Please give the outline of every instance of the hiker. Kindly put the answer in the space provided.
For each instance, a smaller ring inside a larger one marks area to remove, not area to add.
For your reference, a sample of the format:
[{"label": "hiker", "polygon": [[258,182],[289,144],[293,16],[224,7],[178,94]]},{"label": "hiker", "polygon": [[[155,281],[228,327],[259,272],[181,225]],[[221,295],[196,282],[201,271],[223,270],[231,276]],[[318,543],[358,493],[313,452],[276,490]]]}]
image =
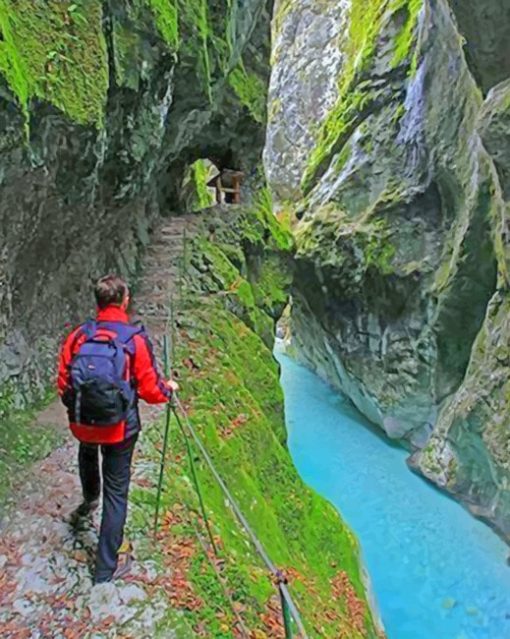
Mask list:
[{"label": "hiker", "polygon": [[124,563],[118,560],[126,517],[132,455],[141,427],[138,405],[139,397],[150,404],[167,403],[179,386],[172,380],[165,381],[158,372],[150,341],[143,327],[129,322],[127,311],[130,297],[127,285],[120,277],[109,275],[97,281],[95,289],[97,311],[96,320],[90,320],[79,326],[68,335],[62,346],[59,359],[58,392],[67,408],[71,431],[79,441],[79,471],[83,494],[83,502],[77,510],[78,516],[87,516],[97,507],[101,491],[99,464],[99,448],[102,454],[103,508],[94,578],[94,584],[107,582],[129,573],[130,559],[126,554]]}]

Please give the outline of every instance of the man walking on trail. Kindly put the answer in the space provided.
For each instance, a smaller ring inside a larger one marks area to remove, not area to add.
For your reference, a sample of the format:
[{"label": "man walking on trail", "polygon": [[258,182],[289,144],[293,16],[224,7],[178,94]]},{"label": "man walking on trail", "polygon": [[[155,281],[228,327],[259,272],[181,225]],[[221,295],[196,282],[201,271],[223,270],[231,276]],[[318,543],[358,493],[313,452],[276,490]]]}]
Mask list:
[{"label": "man walking on trail", "polygon": [[167,403],[178,388],[176,382],[164,380],[158,372],[150,341],[143,327],[131,324],[128,317],[129,291],[125,281],[114,275],[108,275],[97,282],[95,289],[97,316],[74,329],[64,341],[59,357],[58,392],[68,410],[71,431],[79,441],[79,470],[84,500],[77,513],[84,516],[97,507],[101,491],[101,480],[99,468],[99,447],[102,454],[103,508],[94,579],[95,584],[107,582],[125,575],[129,570],[129,560],[119,564],[118,555],[123,539],[123,532],[126,518],[132,455],[141,427],[138,405],[139,397],[150,404]]}]

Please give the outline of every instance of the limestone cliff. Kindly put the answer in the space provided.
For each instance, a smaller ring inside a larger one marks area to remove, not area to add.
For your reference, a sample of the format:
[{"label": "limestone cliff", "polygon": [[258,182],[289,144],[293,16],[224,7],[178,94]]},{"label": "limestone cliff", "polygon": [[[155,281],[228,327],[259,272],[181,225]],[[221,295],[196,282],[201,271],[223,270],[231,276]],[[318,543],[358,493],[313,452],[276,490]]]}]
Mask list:
[{"label": "limestone cliff", "polygon": [[254,180],[264,139],[265,91],[269,70],[269,44],[270,0],[220,2],[199,0],[75,0],[0,0],[0,414],[33,398],[47,384],[53,365],[55,348],[65,320],[87,312],[91,281],[107,269],[116,269],[133,280],[141,248],[146,245],[151,225],[158,214],[180,209],[179,188],[189,166],[201,157],[238,165]]},{"label": "limestone cliff", "polygon": [[[422,450],[412,463],[434,481],[455,494],[510,536],[510,439],[508,427],[508,337],[506,311],[509,303],[508,248],[508,148],[510,143],[508,85],[493,86],[508,76],[509,21],[504,19],[505,3],[447,2],[443,0],[383,0],[309,3],[304,0],[281,1],[275,7],[273,64],[265,161],[272,188],[282,207],[294,210],[300,219],[296,229],[297,257],[292,320],[295,341],[301,357],[351,398],[358,408],[390,436]],[[477,14],[486,28],[474,28]]]}]

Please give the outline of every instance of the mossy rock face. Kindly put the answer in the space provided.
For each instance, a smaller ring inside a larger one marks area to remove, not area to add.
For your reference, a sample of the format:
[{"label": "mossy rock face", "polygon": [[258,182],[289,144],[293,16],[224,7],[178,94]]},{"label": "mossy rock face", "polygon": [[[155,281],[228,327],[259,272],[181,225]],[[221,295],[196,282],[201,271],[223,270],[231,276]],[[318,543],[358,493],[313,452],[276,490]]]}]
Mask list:
[{"label": "mossy rock face", "polygon": [[[194,162],[203,157],[245,171],[248,186],[260,163],[264,137],[264,97],[269,73],[270,2],[213,2],[174,0],[32,0],[0,0],[0,220],[0,348],[0,382],[18,390],[14,405],[21,404],[53,379],[53,358],[66,322],[74,323],[95,309],[90,307],[92,281],[108,270],[118,271],[134,284],[142,250],[148,243],[151,226],[159,214],[183,213],[180,196],[184,176],[192,174],[196,207],[205,206],[204,174]],[[2,363],[15,361],[21,343],[28,347],[22,370]]]},{"label": "mossy rock face", "polygon": [[[275,325],[286,304],[290,287],[293,244],[290,234],[280,227],[269,209],[260,202],[255,206],[212,207],[186,239],[181,296],[174,300],[173,364],[179,377],[189,415],[216,466],[273,562],[291,576],[290,588],[311,637],[318,627],[323,638],[375,639],[382,636],[375,626],[363,582],[356,539],[331,506],[302,483],[285,445],[286,436],[278,365],[272,353]],[[205,464],[197,457],[196,468],[211,527],[220,549],[223,579],[232,593],[247,626],[255,635],[272,636],[279,620],[269,609],[278,603],[274,585]],[[201,550],[195,548],[187,579],[200,605],[185,614],[191,626],[200,625],[209,637],[233,637],[230,607]],[[174,424],[163,497],[162,520],[168,511],[173,543],[191,534],[185,511],[196,509],[196,498],[190,482],[184,443]],[[131,535],[145,535],[146,516],[153,511],[154,491],[150,488],[134,493]],[[158,460],[158,428],[145,432],[144,454]]]},{"label": "mossy rock face", "polygon": [[471,360],[464,381],[457,392],[447,401],[439,417],[436,428],[425,449],[413,456],[412,465],[438,484],[466,501],[472,512],[496,527],[510,541],[510,527],[508,515],[510,508],[510,437],[508,426],[510,415],[510,380],[508,374],[509,361],[508,341],[510,337],[509,311],[510,307],[510,294],[502,291],[495,294],[489,305],[484,325],[474,344]]},{"label": "mossy rock face", "polygon": [[208,182],[217,174],[217,170],[208,160],[198,159],[186,169],[178,198],[182,207],[185,212],[194,212],[202,210],[212,206],[215,202],[215,190],[207,187]]},{"label": "mossy rock face", "polygon": [[16,3],[3,0],[0,4],[0,28],[2,35],[0,46],[0,71],[27,118],[29,117],[29,102],[35,98],[51,102],[78,123],[103,125],[108,85],[108,73],[106,43],[102,26],[103,8],[101,0],[92,0],[71,2],[54,0],[22,0]]},{"label": "mossy rock face", "polygon": [[508,164],[505,160],[510,156],[510,108],[509,89],[507,81],[496,87],[489,94],[480,115],[479,128],[485,145],[492,157],[498,174],[505,205],[500,209],[501,215],[494,218],[494,241],[499,273],[497,290],[488,304],[483,326],[472,347],[469,364],[463,382],[455,393],[448,399],[439,415],[436,428],[425,449],[413,457],[412,465],[438,484],[465,500],[472,511],[496,527],[510,541],[510,438],[508,424],[510,418],[509,407],[510,396],[509,355],[510,324],[509,257],[507,222],[510,203]]},{"label": "mossy rock face", "polygon": [[275,198],[281,202],[299,196],[301,178],[314,144],[318,129],[338,95],[337,78],[341,71],[343,59],[337,43],[345,36],[346,13],[342,3],[330,2],[276,0],[273,28],[272,76],[269,93],[269,111],[265,159],[266,170]]},{"label": "mossy rock face", "polygon": [[[492,427],[458,415],[463,431],[481,430],[469,453],[466,439],[458,452],[452,442],[456,431],[443,409],[467,385],[479,333],[488,330],[486,317],[497,288],[505,298],[508,283],[508,168],[508,83],[495,87],[483,104],[483,92],[494,75],[492,67],[479,86],[474,57],[485,68],[483,42],[487,35],[470,32],[466,48],[474,53],[466,60],[463,37],[447,3],[422,0],[377,0],[342,6],[340,20],[345,25],[337,47],[338,81],[323,93],[321,75],[290,78],[279,43],[291,37],[296,15],[305,10],[308,19],[300,21],[299,42],[306,42],[326,24],[330,5],[317,3],[311,12],[304,1],[281,3],[275,24],[276,33],[269,108],[269,135],[264,159],[274,192],[301,217],[296,229],[297,247],[291,322],[296,350],[304,361],[348,395],[360,410],[390,435],[415,448],[424,448],[434,432],[426,457],[435,471],[426,473],[487,514],[499,527],[508,515],[508,450],[496,455]],[[299,127],[307,132],[286,137],[282,134],[289,125],[282,113],[299,113]],[[303,111],[299,92],[315,93],[319,102],[316,113]],[[310,48],[300,48],[310,65],[327,63]],[[508,39],[497,37],[490,45],[502,57]],[[285,169],[279,160],[290,151],[300,160]],[[476,3],[452,3],[465,15]],[[493,1],[484,16],[488,20],[498,2]],[[494,33],[504,31],[508,25],[495,26]],[[442,460],[439,450],[449,450]]]}]

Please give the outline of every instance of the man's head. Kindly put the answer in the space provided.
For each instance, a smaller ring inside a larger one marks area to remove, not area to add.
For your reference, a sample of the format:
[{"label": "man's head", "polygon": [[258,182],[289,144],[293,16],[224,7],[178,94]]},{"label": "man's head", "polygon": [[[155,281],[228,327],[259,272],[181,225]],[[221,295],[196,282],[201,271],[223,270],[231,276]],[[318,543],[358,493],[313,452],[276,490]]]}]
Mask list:
[{"label": "man's head", "polygon": [[125,281],[116,275],[110,274],[99,279],[95,287],[95,295],[98,308],[103,309],[111,305],[117,306],[126,309],[129,302],[129,290]]}]

